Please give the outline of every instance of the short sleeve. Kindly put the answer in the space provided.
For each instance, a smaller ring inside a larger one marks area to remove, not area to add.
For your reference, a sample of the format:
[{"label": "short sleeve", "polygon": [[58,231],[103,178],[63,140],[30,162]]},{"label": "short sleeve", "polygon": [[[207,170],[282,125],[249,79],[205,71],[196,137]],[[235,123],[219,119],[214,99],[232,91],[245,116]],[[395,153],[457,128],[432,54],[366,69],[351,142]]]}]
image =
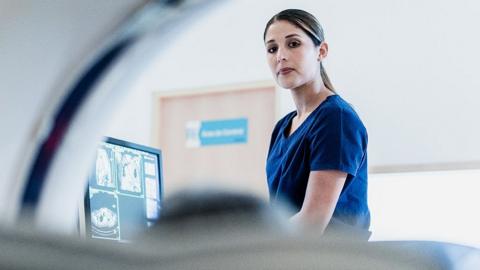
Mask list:
[{"label": "short sleeve", "polygon": [[357,172],[363,161],[366,152],[367,142],[367,136],[366,129],[356,113],[352,110],[339,107],[335,107],[327,109],[324,115],[319,116],[310,133],[310,167],[311,171],[326,170],[339,170],[356,177]]}]

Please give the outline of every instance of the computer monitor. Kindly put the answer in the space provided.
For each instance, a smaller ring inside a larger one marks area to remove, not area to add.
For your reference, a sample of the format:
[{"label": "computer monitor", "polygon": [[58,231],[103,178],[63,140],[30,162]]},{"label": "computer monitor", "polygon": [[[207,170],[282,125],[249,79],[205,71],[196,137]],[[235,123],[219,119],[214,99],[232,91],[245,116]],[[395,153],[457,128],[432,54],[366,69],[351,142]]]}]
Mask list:
[{"label": "computer monitor", "polygon": [[129,242],[140,232],[148,228],[158,219],[162,200],[162,182],[161,151],[153,148],[113,138],[108,137],[98,147],[94,166],[88,180],[88,186],[84,202],[85,224],[85,236],[90,239],[103,239]]}]

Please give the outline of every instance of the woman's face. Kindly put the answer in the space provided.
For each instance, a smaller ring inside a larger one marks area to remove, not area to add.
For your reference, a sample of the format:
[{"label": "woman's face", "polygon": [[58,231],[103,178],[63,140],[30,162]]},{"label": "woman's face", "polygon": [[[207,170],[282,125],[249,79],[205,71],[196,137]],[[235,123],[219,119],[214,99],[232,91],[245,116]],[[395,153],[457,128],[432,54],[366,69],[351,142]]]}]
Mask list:
[{"label": "woman's face", "polygon": [[321,80],[320,71],[320,62],[326,55],[326,46],[315,46],[313,42],[307,34],[300,28],[287,21],[277,21],[270,25],[266,32],[265,43],[267,54],[267,60],[272,73],[276,81],[282,88],[293,89],[316,81]]}]

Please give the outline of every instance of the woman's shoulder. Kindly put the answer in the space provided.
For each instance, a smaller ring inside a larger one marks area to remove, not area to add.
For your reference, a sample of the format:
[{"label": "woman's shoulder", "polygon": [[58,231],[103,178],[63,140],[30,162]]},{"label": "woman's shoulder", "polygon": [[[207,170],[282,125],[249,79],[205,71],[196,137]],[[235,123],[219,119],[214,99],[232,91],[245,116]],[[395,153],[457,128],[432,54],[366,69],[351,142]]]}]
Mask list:
[{"label": "woman's shoulder", "polygon": [[323,110],[333,112],[338,112],[344,110],[348,112],[354,112],[354,110],[351,104],[349,103],[339,95],[335,93],[335,95],[328,96],[324,103],[322,107]]},{"label": "woman's shoulder", "polygon": [[349,103],[339,95],[333,95],[329,96],[324,105],[319,113],[319,117],[325,121],[325,119],[329,119],[333,121],[339,121],[351,123],[359,125],[364,127],[363,123],[359,116],[351,104]]}]

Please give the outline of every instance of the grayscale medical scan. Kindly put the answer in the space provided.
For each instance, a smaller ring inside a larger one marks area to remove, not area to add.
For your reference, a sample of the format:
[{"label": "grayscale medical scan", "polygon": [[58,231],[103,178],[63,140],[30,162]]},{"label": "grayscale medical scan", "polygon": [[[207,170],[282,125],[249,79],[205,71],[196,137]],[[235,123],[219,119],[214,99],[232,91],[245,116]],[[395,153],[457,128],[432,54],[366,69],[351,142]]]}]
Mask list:
[{"label": "grayscale medical scan", "polygon": [[412,269],[480,270],[480,124],[480,77],[478,73],[480,38],[476,33],[480,20],[480,2],[467,0],[451,1],[419,0],[394,1],[224,0],[43,0],[0,0],[0,234],[0,269],[115,269]]}]

